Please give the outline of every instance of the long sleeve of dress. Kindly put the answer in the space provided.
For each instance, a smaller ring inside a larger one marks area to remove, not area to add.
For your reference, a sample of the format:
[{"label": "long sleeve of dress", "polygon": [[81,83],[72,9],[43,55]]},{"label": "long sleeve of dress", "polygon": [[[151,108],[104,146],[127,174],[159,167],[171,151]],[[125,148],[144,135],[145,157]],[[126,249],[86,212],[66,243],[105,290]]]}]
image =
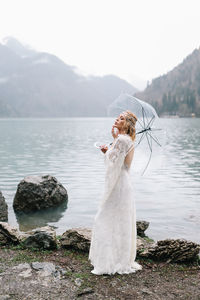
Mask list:
[{"label": "long sleeve of dress", "polygon": [[105,165],[106,169],[105,180],[105,187],[103,203],[108,198],[114,187],[117,183],[117,181],[121,173],[125,158],[127,154],[133,146],[133,143],[130,137],[125,135],[119,135],[115,141],[114,142],[112,148],[107,151],[105,155]]}]

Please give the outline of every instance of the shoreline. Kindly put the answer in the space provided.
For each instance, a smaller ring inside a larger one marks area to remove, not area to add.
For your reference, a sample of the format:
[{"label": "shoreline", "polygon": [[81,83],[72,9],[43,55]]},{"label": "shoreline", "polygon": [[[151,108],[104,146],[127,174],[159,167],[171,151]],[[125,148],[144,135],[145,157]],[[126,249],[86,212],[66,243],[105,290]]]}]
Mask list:
[{"label": "shoreline", "polygon": [[[65,232],[62,236],[56,235],[54,230],[49,227],[43,227],[43,230],[35,230],[27,236],[19,232],[5,222],[0,222],[0,300],[44,300],[89,299],[94,300],[98,299],[121,300],[127,299],[144,300],[193,299],[197,300],[200,296],[200,260],[199,256],[195,259],[191,256],[192,262],[183,263],[172,262],[173,256],[173,250],[171,259],[162,259],[162,254],[158,262],[146,256],[146,253],[151,250],[154,245],[154,241],[148,238],[144,233],[148,226],[147,222],[141,221],[137,226],[138,232],[141,236],[137,236],[137,254],[136,261],[142,265],[142,269],[130,274],[94,275],[91,271],[93,268],[89,260],[88,250],[90,242],[90,237],[91,229],[87,228],[74,228]],[[184,258],[185,244],[182,248],[179,244],[176,249],[180,251],[179,257],[175,256],[174,258]],[[2,244],[2,237],[6,238],[5,245]],[[168,254],[164,251],[164,258]],[[161,251],[164,246],[161,244]]]}]

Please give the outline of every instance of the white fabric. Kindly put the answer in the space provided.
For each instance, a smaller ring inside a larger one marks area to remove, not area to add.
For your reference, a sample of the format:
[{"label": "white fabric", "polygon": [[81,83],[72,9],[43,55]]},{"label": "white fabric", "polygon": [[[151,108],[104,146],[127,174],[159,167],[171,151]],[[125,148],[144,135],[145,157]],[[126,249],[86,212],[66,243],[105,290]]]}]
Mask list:
[{"label": "white fabric", "polygon": [[120,134],[115,140],[111,148],[105,153],[105,164],[106,168],[104,196],[99,206],[98,211],[95,217],[89,253],[89,259],[94,268],[91,272],[98,275],[105,274],[112,274],[117,273],[121,274],[134,272],[142,268],[139,264],[135,262],[136,252],[136,240],[137,236],[136,231],[136,220],[134,199],[132,187],[130,178],[129,167],[125,165],[124,161],[127,154],[133,147],[133,142],[129,136]]}]

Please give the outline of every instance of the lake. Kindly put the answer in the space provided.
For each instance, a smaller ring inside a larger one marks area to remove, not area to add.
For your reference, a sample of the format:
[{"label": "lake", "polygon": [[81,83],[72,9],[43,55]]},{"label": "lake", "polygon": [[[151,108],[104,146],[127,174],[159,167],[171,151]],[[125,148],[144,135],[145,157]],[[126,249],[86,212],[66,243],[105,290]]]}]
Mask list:
[{"label": "lake", "polygon": [[[106,142],[112,141],[110,130],[113,120],[109,118],[82,118],[16,119],[0,119],[0,135],[1,139],[0,148],[0,188],[7,202],[9,209],[9,223],[23,231],[42,226],[48,225],[55,226],[57,233],[60,234],[72,227],[92,226],[99,202],[103,194],[104,178],[104,154],[94,147],[95,141]],[[183,238],[194,241],[200,242],[200,119],[184,119],[161,119],[160,123],[166,130],[165,145],[160,153],[153,149],[152,159],[148,168],[142,177],[140,171],[145,164],[140,166],[138,162],[148,158],[146,154],[139,145],[136,149],[131,173],[135,195],[137,219],[149,221],[150,225],[147,231],[148,236],[156,240],[168,238]],[[16,217],[12,207],[13,199],[19,182],[27,175],[45,175],[48,174],[55,176],[67,189],[69,198],[67,208],[65,206],[46,212],[20,217]]]}]

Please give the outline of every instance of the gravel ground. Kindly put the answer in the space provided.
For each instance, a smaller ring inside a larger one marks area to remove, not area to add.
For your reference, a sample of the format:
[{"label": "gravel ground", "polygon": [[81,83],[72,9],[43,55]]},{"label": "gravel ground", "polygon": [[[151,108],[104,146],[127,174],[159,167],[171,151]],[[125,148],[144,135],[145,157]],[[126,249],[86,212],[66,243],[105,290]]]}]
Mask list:
[{"label": "gravel ground", "polygon": [[[17,300],[33,300],[46,299],[50,300],[61,299],[90,299],[94,300],[99,299],[121,299],[156,300],[175,299],[200,300],[200,266],[198,262],[192,265],[186,265],[155,263],[149,260],[137,260],[143,266],[143,270],[131,274],[123,275],[103,275],[99,276],[91,273],[92,267],[88,260],[88,254],[70,250],[60,249],[56,251],[38,251],[21,249],[20,247],[0,247],[0,300],[6,300],[10,299]],[[34,262],[47,263],[44,269],[41,268],[44,264],[31,264]],[[35,268],[38,265],[39,269]]]}]

